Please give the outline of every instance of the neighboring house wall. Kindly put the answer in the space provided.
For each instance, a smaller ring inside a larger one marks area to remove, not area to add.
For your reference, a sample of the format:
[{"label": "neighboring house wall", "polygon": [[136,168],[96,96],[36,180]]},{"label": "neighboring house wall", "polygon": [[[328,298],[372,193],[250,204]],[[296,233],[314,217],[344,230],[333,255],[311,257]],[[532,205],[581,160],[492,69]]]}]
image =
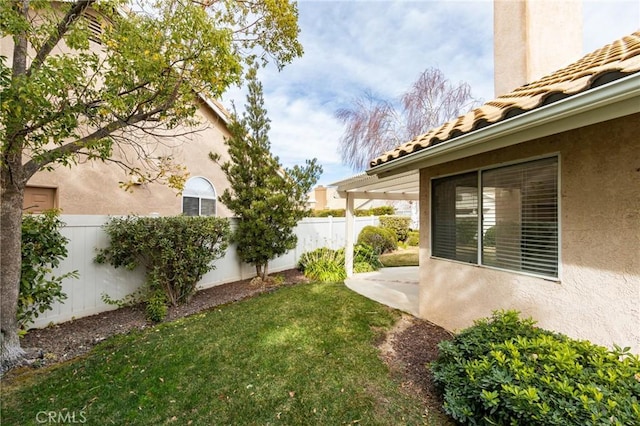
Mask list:
[{"label": "neighboring house wall", "polygon": [[[117,165],[107,162],[89,161],[69,167],[58,166],[52,171],[39,171],[29,181],[27,186],[54,188],[56,193],[56,207],[61,209],[63,214],[80,214],[89,215],[98,214],[121,215],[132,214],[145,215],[156,213],[163,215],[174,215],[182,213],[182,198],[178,191],[157,183],[145,183],[133,186],[129,192],[122,189],[119,183],[131,179],[126,171]],[[214,187],[219,196],[229,185],[223,170],[207,156],[210,151],[220,153],[222,161],[229,159],[224,139],[230,135],[220,117],[207,106],[202,104],[195,115],[203,125],[193,129],[182,127],[173,130],[174,135],[186,132],[192,133],[181,137],[160,138],[154,155],[171,153],[175,162],[186,167],[190,177],[200,176],[206,178]],[[217,203],[217,216],[230,217],[231,213],[223,204]],[[30,202],[25,201],[25,207],[30,207]],[[154,142],[149,138],[146,143]]]},{"label": "neighboring house wall", "polygon": [[[39,171],[28,181],[23,208],[31,212],[39,212],[48,207],[60,208],[63,214],[100,214],[119,215],[132,214],[145,215],[155,213],[162,215],[174,215],[182,213],[182,198],[177,190],[155,183],[135,185],[129,193],[120,187],[120,182],[130,181],[131,177],[124,169],[113,163],[97,161],[88,161],[69,167],[54,165],[54,171]],[[200,176],[206,178],[214,187],[219,196],[229,185],[226,177],[218,165],[209,159],[208,152],[220,153],[222,162],[229,159],[224,139],[230,136],[225,122],[221,116],[227,114],[214,101],[212,106],[200,100],[196,114],[199,125],[192,127],[180,126],[164,133],[168,136],[155,140],[150,136],[141,133],[136,141],[154,156],[171,155],[176,163],[185,167],[190,177]],[[124,152],[114,143],[114,159],[121,160],[128,165],[144,168],[135,151],[125,146]],[[0,52],[7,57],[6,64],[11,64],[13,57],[13,40],[9,37],[0,38]],[[99,40],[99,25],[90,27],[98,32],[90,42],[90,50],[101,55],[101,45],[94,40]],[[52,50],[53,55],[72,53],[63,41]],[[217,203],[216,216],[230,217],[231,213],[223,204]],[[54,9],[61,13],[58,8],[61,2],[53,2]],[[90,9],[86,13],[92,16],[97,12]],[[35,54],[30,45],[29,54],[32,58]],[[34,14],[33,20],[41,19]]]},{"label": "neighboring house wall", "polygon": [[457,330],[470,326],[475,319],[488,316],[496,309],[516,309],[538,321],[539,326],[604,345],[631,346],[636,353],[640,351],[640,141],[640,113],[624,117],[421,170],[420,185],[421,229],[430,229],[431,178],[553,154],[559,154],[560,189],[559,194],[560,268],[558,281],[451,261],[431,258],[430,232],[421,232],[420,257],[420,316],[448,329]]}]

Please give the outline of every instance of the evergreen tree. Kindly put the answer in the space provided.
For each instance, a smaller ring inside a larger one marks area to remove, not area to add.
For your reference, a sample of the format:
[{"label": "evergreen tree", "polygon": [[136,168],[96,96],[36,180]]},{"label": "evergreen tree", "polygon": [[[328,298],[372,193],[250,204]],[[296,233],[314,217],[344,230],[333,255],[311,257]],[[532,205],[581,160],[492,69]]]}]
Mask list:
[{"label": "evergreen tree", "polygon": [[[248,74],[248,90],[246,110],[240,118],[236,114],[230,127],[231,137],[226,140],[231,161],[224,162],[221,166],[231,185],[220,197],[220,201],[233,211],[237,219],[237,226],[233,238],[242,261],[256,266],[256,274],[263,280],[268,276],[268,262],[294,248],[297,242],[297,237],[294,232],[297,222],[308,214],[307,201],[307,194],[317,181],[323,170],[316,159],[306,161],[305,166],[295,166],[288,170],[281,166],[278,158],[271,154],[268,134],[270,123],[264,105],[262,84],[257,80],[256,70],[252,69]],[[214,161],[219,161],[219,157],[209,154]]]}]

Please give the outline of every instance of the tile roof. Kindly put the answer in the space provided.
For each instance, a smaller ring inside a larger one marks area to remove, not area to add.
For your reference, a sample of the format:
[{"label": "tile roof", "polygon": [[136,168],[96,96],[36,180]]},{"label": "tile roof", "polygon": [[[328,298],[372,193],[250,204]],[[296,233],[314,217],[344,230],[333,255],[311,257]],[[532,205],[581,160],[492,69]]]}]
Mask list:
[{"label": "tile roof", "polygon": [[538,80],[525,85],[484,104],[468,113],[431,130],[381,155],[370,162],[372,168],[427,148],[456,138],[507,119],[591,89],[629,75],[640,72],[640,30],[590,53],[574,63]]}]

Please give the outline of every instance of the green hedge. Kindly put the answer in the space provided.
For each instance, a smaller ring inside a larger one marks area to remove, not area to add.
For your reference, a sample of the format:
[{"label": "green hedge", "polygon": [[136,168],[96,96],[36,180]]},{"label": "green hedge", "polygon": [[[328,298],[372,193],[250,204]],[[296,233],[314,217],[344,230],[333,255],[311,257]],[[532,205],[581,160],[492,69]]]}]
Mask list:
[{"label": "green hedge", "polygon": [[521,320],[515,311],[500,311],[489,318],[476,321],[474,326],[464,330],[451,341],[440,342],[440,356],[431,366],[435,382],[444,393],[444,410],[463,425],[640,425],[640,359],[628,352],[629,348],[612,350],[535,327],[535,322],[529,318]]},{"label": "green hedge", "polygon": [[[95,260],[99,263],[108,263],[115,267],[123,267],[132,270],[140,265],[146,269],[146,279],[145,286],[140,296],[147,304],[147,311],[149,318],[157,321],[164,316],[166,302],[174,305],[186,303],[196,290],[196,285],[203,275],[214,268],[213,261],[223,256],[228,246],[231,225],[227,219],[215,217],[196,217],[178,216],[157,218],[129,216],[124,218],[112,218],[103,227],[110,240],[109,247],[99,250]],[[107,295],[104,300],[110,301]],[[112,301],[118,304],[122,302]]]},{"label": "green hedge", "polygon": [[411,222],[411,218],[407,216],[382,216],[379,218],[380,226],[382,227],[390,229],[396,234],[397,241],[402,242],[407,240]]},{"label": "green hedge", "polygon": [[[355,209],[354,215],[359,217],[368,216],[375,216],[392,215],[395,213],[395,209],[391,206],[382,206],[369,209]],[[345,209],[326,209],[322,210],[315,210],[311,211],[311,217],[326,217],[330,216],[335,217],[346,217]]]},{"label": "green hedge", "polygon": [[49,210],[37,215],[28,214],[23,216],[21,228],[21,267],[20,286],[17,310],[17,320],[21,329],[27,329],[32,322],[42,313],[51,309],[55,302],[61,302],[68,297],[62,290],[62,280],[69,278],[78,278],[78,271],[68,272],[58,276],[51,275],[53,271],[69,255],[66,246],[69,240],[61,234],[60,229],[65,225],[59,218],[59,212],[55,210]]},{"label": "green hedge", "polygon": [[357,240],[358,244],[364,244],[372,248],[376,253],[381,254],[393,251],[397,249],[397,239],[395,234],[391,229],[369,225],[363,228],[360,233]]},{"label": "green hedge", "polygon": [[409,231],[408,234],[407,241],[406,239],[406,244],[410,246],[419,246],[419,231]]}]

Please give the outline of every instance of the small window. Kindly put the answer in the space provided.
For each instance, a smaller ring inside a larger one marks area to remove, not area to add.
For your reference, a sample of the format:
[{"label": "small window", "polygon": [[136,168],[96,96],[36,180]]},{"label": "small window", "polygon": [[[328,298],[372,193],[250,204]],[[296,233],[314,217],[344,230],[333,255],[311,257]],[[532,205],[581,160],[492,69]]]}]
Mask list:
[{"label": "small window", "polygon": [[183,214],[189,216],[214,216],[216,213],[216,193],[214,187],[207,179],[200,177],[194,177],[187,181],[183,192],[182,209]]},{"label": "small window", "polygon": [[551,277],[558,277],[558,162],[556,157],[531,162],[432,180],[432,256]]}]

